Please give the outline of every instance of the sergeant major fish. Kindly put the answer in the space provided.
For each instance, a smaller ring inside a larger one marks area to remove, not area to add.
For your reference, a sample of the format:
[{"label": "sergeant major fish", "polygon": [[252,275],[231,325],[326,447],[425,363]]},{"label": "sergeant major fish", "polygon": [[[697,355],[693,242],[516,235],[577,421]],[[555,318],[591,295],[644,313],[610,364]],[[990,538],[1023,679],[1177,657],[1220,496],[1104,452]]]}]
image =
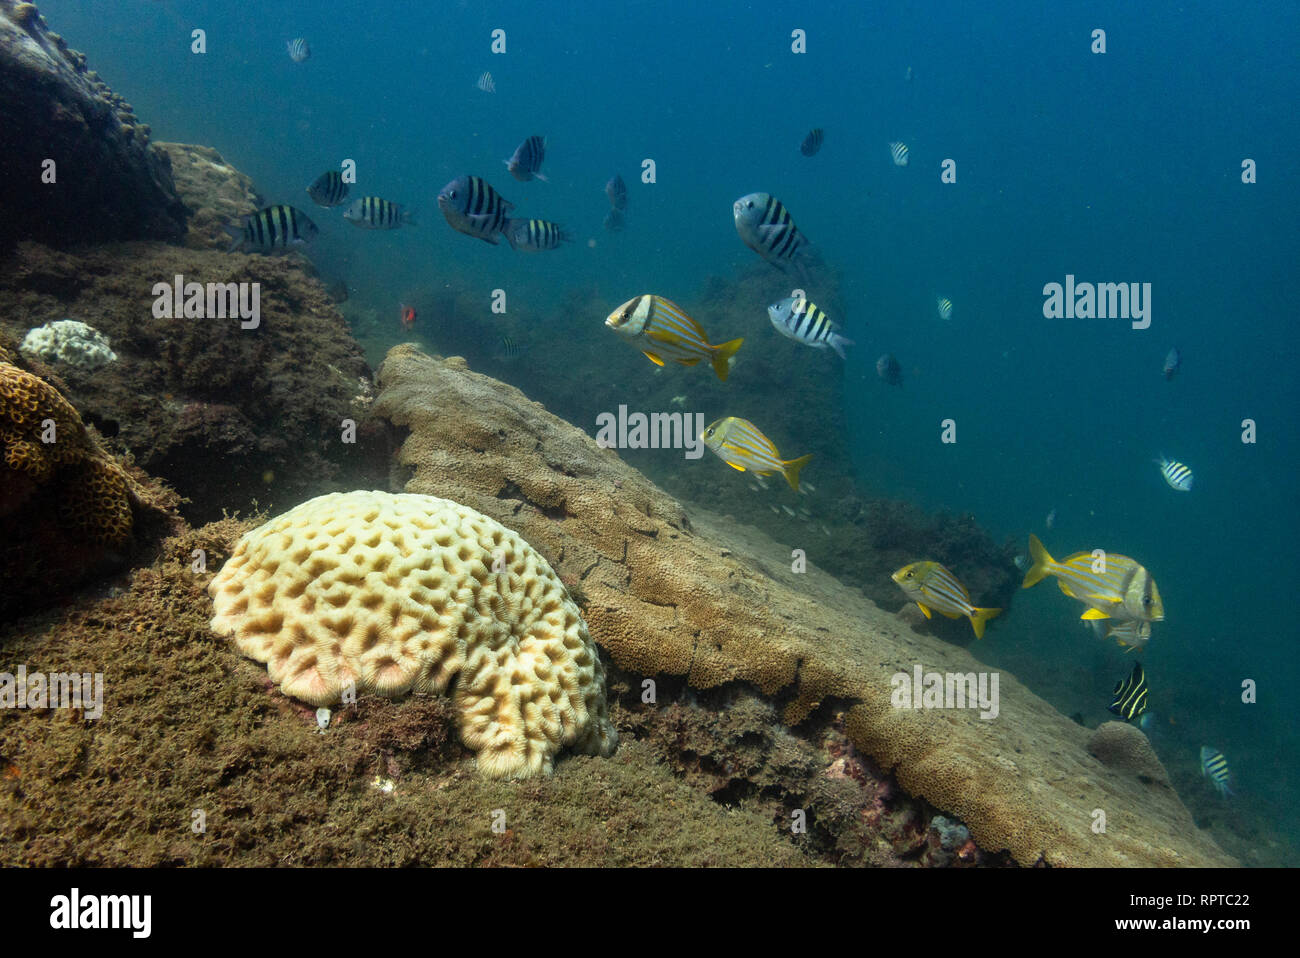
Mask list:
[{"label": "sergeant major fish", "polygon": [[901,386],[902,382],[902,368],[897,359],[891,354],[884,354],[877,360],[876,369],[878,376],[890,385]]},{"label": "sergeant major fish", "polygon": [[816,154],[820,149],[824,141],[824,132],[822,128],[814,128],[807,135],[801,145],[801,153],[808,158]]},{"label": "sergeant major fish", "polygon": [[479,238],[493,245],[499,245],[495,235],[504,228],[509,219],[508,215],[515,205],[501,197],[482,177],[467,175],[457,178],[443,187],[438,196],[438,205],[448,223],[459,232]]},{"label": "sergeant major fish", "polygon": [[343,218],[357,227],[367,229],[397,229],[404,225],[415,225],[414,214],[399,204],[374,196],[367,196],[356,199],[343,214]]},{"label": "sergeant major fish", "polygon": [[572,238],[570,234],[557,224],[539,219],[509,219],[502,231],[513,250],[536,251],[557,249],[563,242],[570,242]]},{"label": "sergeant major fish", "polygon": [[936,302],[936,306],[939,317],[945,321],[950,320],[953,312],[953,304],[951,300],[945,297],[937,297]]},{"label": "sergeant major fish", "polygon": [[344,181],[341,173],[336,170],[330,170],[320,175],[307,189],[308,194],[317,205],[324,207],[332,207],[340,205],[347,196],[350,188],[348,183]]},{"label": "sergeant major fish", "polygon": [[909,154],[908,148],[905,143],[899,142],[892,142],[889,144],[890,154],[894,165],[901,167],[906,167],[909,162],[908,154]]},{"label": "sergeant major fish", "polygon": [[301,63],[311,57],[311,51],[308,42],[303,38],[299,37],[286,42],[287,51],[289,56],[294,63]]},{"label": "sergeant major fish", "polygon": [[272,253],[308,243],[317,235],[318,230],[314,223],[302,212],[288,205],[277,205],[265,208],[244,217],[238,226],[231,225],[224,228],[233,240],[229,252],[239,250]]},{"label": "sergeant major fish", "polygon": [[519,145],[510,159],[504,161],[511,175],[521,182],[526,182],[534,178],[547,182],[547,177],[540,173],[545,154],[546,141],[542,136],[534,135],[528,137]]},{"label": "sergeant major fish", "polygon": [[803,297],[788,297],[769,306],[767,310],[771,322],[782,335],[815,348],[831,348],[843,359],[847,359],[843,347],[855,343],[839,333],[839,326],[829,319],[825,312]]},{"label": "sergeant major fish", "polygon": [[617,174],[606,183],[605,192],[613,210],[622,212],[626,210],[627,198],[627,188],[621,176]]},{"label": "sergeant major fish", "polygon": [[1225,798],[1234,794],[1229,787],[1231,775],[1227,761],[1222,752],[1210,746],[1202,746],[1200,750],[1200,756],[1203,775],[1209,779],[1216,790]]},{"label": "sergeant major fish", "polygon": [[789,212],[780,201],[766,193],[753,193],[742,197],[733,204],[733,212],[736,228],[742,241],[769,263],[784,271],[793,263],[800,272],[804,271],[810,244],[796,226]]},{"label": "sergeant major fish", "polygon": [[605,325],[642,351],[656,365],[663,366],[668,358],[682,365],[691,366],[708,357],[717,377],[725,383],[730,369],[729,361],[743,343],[743,337],[717,345],[710,344],[698,323],[676,304],[661,296],[645,294],[625,302],[607,317]]},{"label": "sergeant major fish", "polygon": [[813,458],[810,454],[788,461],[782,460],[776,447],[751,421],[737,417],[728,417],[717,420],[704,430],[702,438],[708,448],[727,464],[738,471],[750,470],[761,477],[779,472],[796,493],[799,489],[799,472]]},{"label": "sergeant major fish", "polygon": [[[1131,558],[1115,553],[1104,553],[1104,559],[1096,558],[1089,552],[1077,552],[1060,563],[1052,558],[1038,538],[1030,533],[1029,544],[1032,565],[1025,577],[1022,588],[1030,588],[1049,575],[1057,577],[1059,587],[1063,593],[1084,603],[1089,609],[1080,617],[1086,620],[1114,618],[1159,621],[1164,619],[1163,605],[1155,582],[1145,568]],[[1094,564],[1104,561],[1104,571],[1093,571]]]},{"label": "sergeant major fish", "polygon": [[1161,473],[1167,484],[1176,491],[1189,492],[1192,487],[1194,477],[1191,469],[1180,462],[1168,460],[1161,455],[1160,460],[1152,460],[1159,464]]},{"label": "sergeant major fish", "polygon": [[943,565],[934,561],[919,561],[897,570],[891,577],[909,599],[915,602],[927,618],[931,618],[931,609],[951,619],[968,616],[977,639],[982,639],[987,621],[1002,613],[1000,608],[979,608],[974,606],[964,585]]}]

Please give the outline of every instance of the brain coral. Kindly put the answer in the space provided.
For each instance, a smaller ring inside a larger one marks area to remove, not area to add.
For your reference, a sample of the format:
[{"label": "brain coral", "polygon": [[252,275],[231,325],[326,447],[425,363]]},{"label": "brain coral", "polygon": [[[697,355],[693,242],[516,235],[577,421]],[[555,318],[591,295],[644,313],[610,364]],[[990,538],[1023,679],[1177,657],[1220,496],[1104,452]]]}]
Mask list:
[{"label": "brain coral", "polygon": [[411,691],[442,692],[453,682],[462,742],[476,752],[480,771],[491,777],[522,777],[551,771],[554,756],[564,745],[589,754],[610,755],[618,737],[607,716],[603,667],[578,610],[549,564],[516,533],[470,508],[428,495],[351,492],[319,496],[247,533],[209,586],[216,613],[210,625],[217,634],[233,635],[239,651],[264,664],[285,693],[317,706],[336,703],[349,685],[393,698]]}]

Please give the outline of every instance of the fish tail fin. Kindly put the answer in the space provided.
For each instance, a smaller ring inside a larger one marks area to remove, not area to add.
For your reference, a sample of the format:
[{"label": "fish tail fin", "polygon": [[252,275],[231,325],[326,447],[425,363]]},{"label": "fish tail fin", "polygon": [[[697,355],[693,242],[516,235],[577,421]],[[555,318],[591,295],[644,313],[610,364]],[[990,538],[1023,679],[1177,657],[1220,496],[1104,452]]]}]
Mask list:
[{"label": "fish tail fin", "polygon": [[730,369],[730,360],[743,344],[743,338],[739,338],[719,345],[714,348],[711,364],[720,381],[726,382]]},{"label": "fish tail fin", "polygon": [[846,360],[847,357],[843,347],[855,345],[854,341],[836,333],[832,333],[829,338],[828,342],[841,359]]},{"label": "fish tail fin", "polygon": [[223,231],[226,232],[232,241],[232,245],[229,247],[228,252],[234,252],[240,249],[243,243],[243,223],[239,224],[227,224],[222,227]]},{"label": "fish tail fin", "polygon": [[549,183],[549,178],[540,172],[534,172],[533,175],[536,179]]},{"label": "fish tail fin", "polygon": [[[504,235],[512,249],[517,250],[517,248],[514,236],[516,220],[511,218],[507,218],[504,223],[500,231]],[[495,245],[495,239],[491,240]]]},{"label": "fish tail fin", "polygon": [[975,635],[977,639],[982,639],[985,631],[985,625],[988,621],[997,616],[1003,611],[999,608],[973,608],[970,613],[969,616]]},{"label": "fish tail fin", "polygon": [[1054,560],[1050,555],[1037,536],[1031,533],[1029,537],[1029,546],[1032,563],[1031,568],[1027,571],[1021,588],[1029,588],[1036,584],[1049,574],[1050,567],[1054,564]]},{"label": "fish tail fin", "polygon": [[782,463],[782,473],[786,479],[791,488],[797,492],[799,488],[799,474],[802,468],[813,458],[813,454],[808,454],[793,460]]}]

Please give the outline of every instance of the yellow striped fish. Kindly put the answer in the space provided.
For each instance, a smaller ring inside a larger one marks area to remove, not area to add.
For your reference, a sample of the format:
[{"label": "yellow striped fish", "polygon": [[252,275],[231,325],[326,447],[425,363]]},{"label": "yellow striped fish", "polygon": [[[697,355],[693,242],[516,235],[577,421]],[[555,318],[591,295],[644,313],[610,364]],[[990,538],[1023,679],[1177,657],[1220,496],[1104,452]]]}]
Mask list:
[{"label": "yellow striped fish", "polygon": [[1228,786],[1232,776],[1227,762],[1222,752],[1210,746],[1201,746],[1200,754],[1203,776],[1209,778],[1216,790],[1225,798],[1234,794]]},{"label": "yellow striped fish", "polygon": [[642,351],[656,365],[663,366],[668,359],[692,367],[702,359],[708,358],[718,378],[725,383],[730,369],[730,360],[743,343],[742,337],[719,345],[710,344],[698,323],[683,311],[680,306],[661,296],[646,294],[628,300],[606,318],[605,325]]},{"label": "yellow striped fish", "polygon": [[1191,490],[1194,477],[1191,469],[1181,462],[1165,459],[1162,454],[1158,461],[1162,475],[1169,486],[1177,491],[1187,492]]},{"label": "yellow striped fish", "polygon": [[965,616],[969,618],[976,637],[983,638],[986,621],[1000,614],[1001,608],[978,608],[974,606],[964,585],[942,564],[932,561],[921,561],[906,566],[893,573],[892,577],[909,599],[915,602],[928,619],[932,609],[951,619]]},{"label": "yellow striped fish", "polygon": [[1063,593],[1082,602],[1090,608],[1080,617],[1087,620],[1112,618],[1140,620],[1146,622],[1163,620],[1164,616],[1163,605],[1155,582],[1145,568],[1131,558],[1115,553],[1105,553],[1103,571],[1093,571],[1096,562],[1091,552],[1077,552],[1061,562],[1054,560],[1037,537],[1031,533],[1029,539],[1030,553],[1033,563],[1026,575],[1021,588],[1029,588],[1048,576],[1055,576]]},{"label": "yellow striped fish", "polygon": [[1132,672],[1128,678],[1117,683],[1113,693],[1113,700],[1107,710],[1127,721],[1132,721],[1146,712],[1148,703],[1148,689],[1141,663],[1135,662]]},{"label": "yellow striped fish", "polygon": [[799,491],[799,472],[812,458],[811,454],[789,461],[783,461],[774,445],[752,422],[738,417],[726,417],[711,424],[704,432],[702,437],[706,445],[727,464],[740,471],[749,470],[762,477],[777,472],[782,474],[793,490]]}]

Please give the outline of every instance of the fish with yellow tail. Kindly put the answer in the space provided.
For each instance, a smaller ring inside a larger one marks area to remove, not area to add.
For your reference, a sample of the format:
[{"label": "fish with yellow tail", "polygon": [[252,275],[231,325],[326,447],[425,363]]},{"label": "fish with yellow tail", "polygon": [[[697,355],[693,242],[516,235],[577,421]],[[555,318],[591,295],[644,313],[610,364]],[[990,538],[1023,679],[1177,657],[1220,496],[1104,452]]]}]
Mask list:
[{"label": "fish with yellow tail", "polygon": [[705,445],[727,464],[738,471],[750,470],[761,477],[780,472],[795,492],[799,490],[799,471],[813,458],[810,454],[788,461],[782,460],[776,447],[751,421],[736,417],[727,417],[718,420],[706,428],[702,436]]},{"label": "fish with yellow tail", "polygon": [[1037,537],[1031,533],[1029,540],[1031,564],[1021,588],[1029,588],[1048,576],[1055,576],[1063,593],[1084,603],[1088,608],[1081,617],[1086,620],[1109,619],[1128,619],[1147,622],[1164,620],[1164,609],[1155,581],[1144,567],[1128,556],[1100,551],[1078,552],[1059,562],[1051,556]]},{"label": "fish with yellow tail", "polygon": [[919,561],[906,566],[893,573],[892,578],[910,600],[915,602],[928,619],[932,617],[931,610],[936,611],[948,618],[955,619],[964,616],[969,617],[976,639],[982,639],[987,621],[1002,613],[1000,608],[983,608],[975,607],[966,588],[946,566],[934,561]]},{"label": "fish with yellow tail", "polygon": [[642,351],[655,365],[664,366],[667,359],[689,367],[707,358],[719,379],[725,382],[730,370],[730,361],[744,341],[740,338],[716,345],[710,343],[700,325],[675,303],[661,296],[645,294],[625,302],[607,317],[605,325]]}]

